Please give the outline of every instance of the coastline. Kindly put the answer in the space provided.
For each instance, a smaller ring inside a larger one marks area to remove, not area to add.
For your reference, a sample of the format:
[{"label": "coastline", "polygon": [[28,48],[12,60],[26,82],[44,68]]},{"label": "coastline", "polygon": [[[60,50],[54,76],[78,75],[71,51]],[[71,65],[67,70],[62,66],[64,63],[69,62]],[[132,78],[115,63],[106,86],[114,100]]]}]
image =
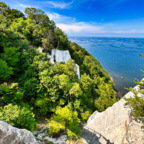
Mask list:
[{"label": "coastline", "polygon": [[110,78],[113,83],[114,81],[114,79],[111,75]]}]

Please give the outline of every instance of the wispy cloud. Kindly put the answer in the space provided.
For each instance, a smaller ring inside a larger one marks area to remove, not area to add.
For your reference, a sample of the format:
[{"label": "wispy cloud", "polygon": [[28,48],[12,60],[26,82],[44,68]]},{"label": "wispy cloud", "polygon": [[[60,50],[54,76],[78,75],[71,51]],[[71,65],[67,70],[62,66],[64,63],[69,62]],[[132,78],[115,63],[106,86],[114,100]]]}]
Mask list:
[{"label": "wispy cloud", "polygon": [[59,14],[54,12],[48,12],[46,13],[50,19],[55,21],[57,23],[61,23],[72,22],[76,21],[76,18],[74,18],[62,15]]},{"label": "wispy cloud", "polygon": [[23,4],[16,4],[16,7],[26,8],[29,7],[33,7],[31,5]]},{"label": "wispy cloud", "polygon": [[66,9],[70,7],[73,3],[73,1],[72,1],[68,3],[63,2],[59,1],[47,1],[43,3],[47,4],[48,7],[57,8],[62,9]]},{"label": "wispy cloud", "polygon": [[132,30],[120,31],[112,31],[112,33],[123,34],[133,34],[138,33],[136,34],[141,33],[143,34],[144,33],[144,29],[142,30]]},{"label": "wispy cloud", "polygon": [[99,32],[103,33],[103,28],[98,26],[93,25],[83,22],[75,22],[77,23],[67,24],[57,24],[57,26],[63,30],[65,32],[69,34],[74,33],[88,33],[86,32],[91,33],[99,33]]}]

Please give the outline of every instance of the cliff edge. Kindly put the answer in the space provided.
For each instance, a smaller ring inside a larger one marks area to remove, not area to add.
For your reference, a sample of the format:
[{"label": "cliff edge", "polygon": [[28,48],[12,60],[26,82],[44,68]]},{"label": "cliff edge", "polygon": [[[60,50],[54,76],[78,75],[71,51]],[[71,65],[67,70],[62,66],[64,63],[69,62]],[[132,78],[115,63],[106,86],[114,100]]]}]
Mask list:
[{"label": "cliff edge", "polygon": [[[125,102],[125,101],[123,98],[120,100],[111,107],[110,107],[103,112],[97,112],[97,111],[92,114],[88,120],[87,123],[82,130],[82,134],[81,136],[84,144],[144,144],[144,133],[141,128],[141,124],[135,121],[130,115],[131,109],[127,107],[124,106]],[[133,96],[133,94],[132,92],[128,92],[124,97],[128,98]],[[133,88],[135,89],[139,89],[139,86],[137,86]]]}]

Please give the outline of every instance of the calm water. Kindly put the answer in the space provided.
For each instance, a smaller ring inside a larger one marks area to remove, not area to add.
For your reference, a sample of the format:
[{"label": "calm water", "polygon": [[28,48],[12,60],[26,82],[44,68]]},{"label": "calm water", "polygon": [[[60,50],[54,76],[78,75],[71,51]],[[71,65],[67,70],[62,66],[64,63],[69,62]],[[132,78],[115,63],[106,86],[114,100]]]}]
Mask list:
[{"label": "calm water", "polygon": [[77,43],[83,47],[97,59],[99,60],[105,70],[107,70],[110,76],[113,77],[116,87],[123,95],[128,91],[124,89],[127,88],[131,86],[135,86],[134,82],[132,81],[136,78],[141,79],[142,77],[142,72],[139,70],[143,69],[144,71],[144,58],[141,57],[137,54],[141,53],[144,54],[144,39],[132,38],[105,38],[87,37],[70,37],[69,39],[72,41]]}]

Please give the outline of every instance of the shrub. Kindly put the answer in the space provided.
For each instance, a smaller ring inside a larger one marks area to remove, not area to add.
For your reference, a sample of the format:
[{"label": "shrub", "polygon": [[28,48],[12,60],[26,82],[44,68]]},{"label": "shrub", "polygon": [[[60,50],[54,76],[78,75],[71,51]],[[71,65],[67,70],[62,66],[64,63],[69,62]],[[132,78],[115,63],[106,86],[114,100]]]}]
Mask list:
[{"label": "shrub", "polygon": [[0,79],[4,80],[11,77],[9,76],[13,74],[12,68],[10,66],[9,68],[6,62],[4,60],[0,59]]},{"label": "shrub", "polygon": [[49,130],[49,134],[53,136],[65,130],[65,122],[63,121],[58,122],[53,120],[51,120],[49,124],[50,128]]},{"label": "shrub", "polygon": [[35,118],[34,119],[34,115],[31,110],[32,109],[30,109],[27,107],[21,107],[17,105],[16,105],[8,104],[10,105],[6,105],[4,108],[0,108],[0,120],[2,120],[13,126],[20,128],[24,128],[28,130],[33,131],[36,127],[36,123],[37,125]]},{"label": "shrub", "polygon": [[23,92],[19,91],[18,90],[18,83],[14,83],[10,86],[7,85],[7,83],[3,83],[5,84],[0,85],[0,96],[2,96],[2,98],[5,102],[9,103],[13,103],[17,101],[18,100],[22,99],[23,97]]},{"label": "shrub", "polygon": [[73,111],[69,110],[67,106],[63,107],[65,108],[58,107],[53,117],[48,121],[48,125],[50,126],[49,133],[53,136],[57,134],[58,134],[66,129],[68,129],[67,132],[69,139],[77,139],[80,134],[80,130],[78,129],[80,129],[78,125],[80,123],[80,119],[78,117],[78,113],[75,111]]},{"label": "shrub", "polygon": [[70,140],[74,139],[78,139],[78,138],[80,134],[80,127],[76,124],[71,123],[68,128],[67,133],[69,141]]}]

